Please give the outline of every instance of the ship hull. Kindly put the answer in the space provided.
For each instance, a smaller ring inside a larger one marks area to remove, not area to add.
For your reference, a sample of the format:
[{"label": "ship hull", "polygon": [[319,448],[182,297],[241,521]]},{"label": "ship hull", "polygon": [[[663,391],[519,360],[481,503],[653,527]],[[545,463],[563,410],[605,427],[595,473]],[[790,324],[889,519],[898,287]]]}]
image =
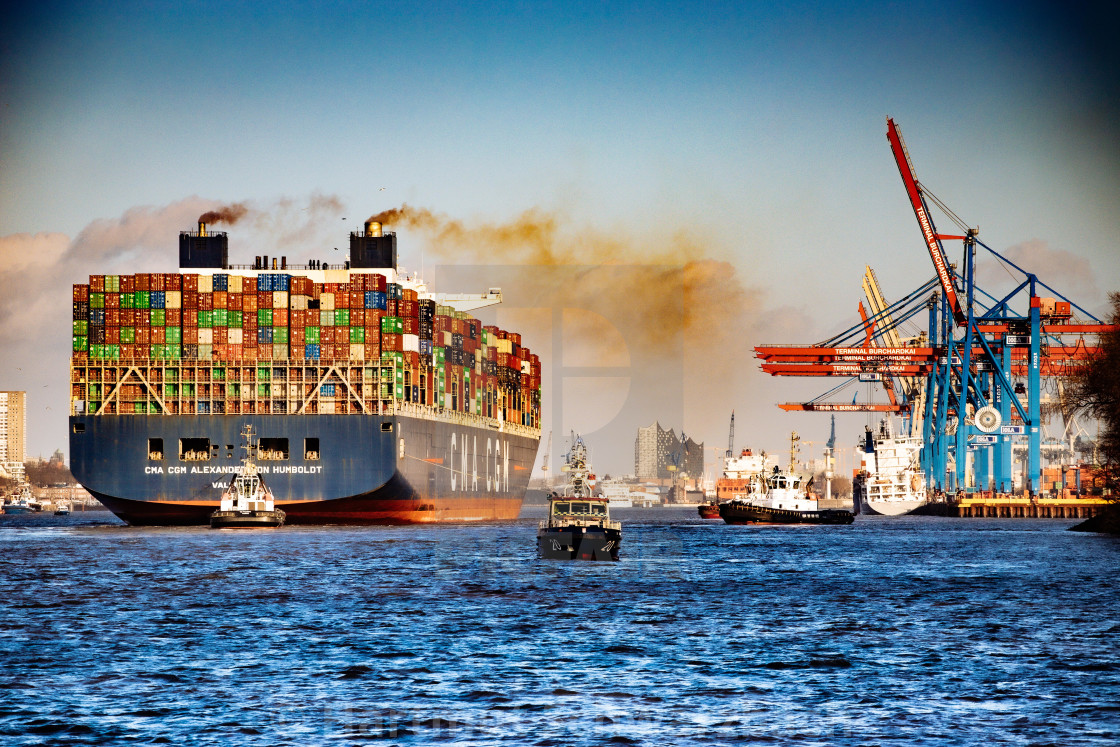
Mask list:
[{"label": "ship hull", "polygon": [[864,513],[888,516],[900,516],[909,514],[928,502],[924,499],[902,500],[872,500],[862,499],[861,504],[861,509]]},{"label": "ship hull", "polygon": [[618,561],[621,542],[621,530],[601,527],[574,527],[553,527],[541,528],[538,532],[538,553],[540,558],[550,560],[573,560]]},{"label": "ship hull", "polygon": [[[210,516],[220,505],[221,495],[236,470],[235,449],[243,425],[251,424],[262,439],[262,450],[282,454],[284,458],[260,461],[259,468],[288,524],[402,524],[510,520],[518,517],[540,438],[463,422],[399,415],[75,416],[70,418],[72,471],[84,488],[121,519],[132,525],[208,525]],[[184,460],[185,442],[195,458]]]},{"label": "ship hull", "polygon": [[721,504],[719,509],[720,517],[728,524],[792,524],[815,525],[842,525],[854,523],[854,514],[848,510],[830,509],[811,511],[801,511],[772,508],[735,501]]}]

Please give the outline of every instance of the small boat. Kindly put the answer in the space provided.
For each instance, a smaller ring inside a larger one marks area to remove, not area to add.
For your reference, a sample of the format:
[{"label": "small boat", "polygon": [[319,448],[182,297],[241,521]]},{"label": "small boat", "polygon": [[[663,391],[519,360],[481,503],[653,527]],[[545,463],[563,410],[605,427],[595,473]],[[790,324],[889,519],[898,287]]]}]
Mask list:
[{"label": "small boat", "polygon": [[241,465],[222,494],[220,507],[210,515],[210,528],[221,529],[248,528],[276,528],[282,526],[286,515],[284,511],[275,508],[273,495],[259,474],[254,458],[256,448],[253,443],[253,433],[251,425],[246,425],[242,433],[246,443],[243,447],[246,452]]},{"label": "small boat", "polygon": [[808,493],[809,484],[801,486],[802,476],[791,471],[782,472],[776,465],[771,474],[765,478],[765,492],[752,492],[744,497],[721,504],[719,509],[721,518],[728,524],[851,524],[854,520],[853,512],[841,509],[819,509],[817,500]]},{"label": "small boat", "polygon": [[32,502],[32,496],[29,484],[24,483],[18,487],[3,505],[3,514],[10,515],[30,514],[37,510],[35,505]]},{"label": "small boat", "polygon": [[700,517],[706,519],[720,519],[719,503],[714,500],[708,503],[703,503],[698,505],[698,512]]},{"label": "small boat", "polygon": [[71,505],[68,503],[59,503],[54,511],[54,515],[59,516],[66,516],[71,514]]},{"label": "small boat", "polygon": [[591,495],[594,477],[590,474],[586,447],[581,438],[573,434],[573,444],[564,469],[568,472],[568,482],[563,495],[553,492],[549,497],[549,518],[538,525],[538,554],[542,559],[618,561],[621,541],[621,523],[609,520],[609,498]]}]

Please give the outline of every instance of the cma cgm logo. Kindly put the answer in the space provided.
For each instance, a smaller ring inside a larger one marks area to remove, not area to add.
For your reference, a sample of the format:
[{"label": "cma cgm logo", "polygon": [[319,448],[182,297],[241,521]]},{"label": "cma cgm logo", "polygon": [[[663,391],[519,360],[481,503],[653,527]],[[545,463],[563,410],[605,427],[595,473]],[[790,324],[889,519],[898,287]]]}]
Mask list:
[{"label": "cma cgm logo", "polygon": [[450,441],[450,459],[451,491],[477,492],[482,484],[486,492],[509,492],[509,442],[491,438],[486,438],[485,451],[482,455],[482,470],[480,475],[479,464],[480,451],[478,437],[474,435],[452,433]]}]

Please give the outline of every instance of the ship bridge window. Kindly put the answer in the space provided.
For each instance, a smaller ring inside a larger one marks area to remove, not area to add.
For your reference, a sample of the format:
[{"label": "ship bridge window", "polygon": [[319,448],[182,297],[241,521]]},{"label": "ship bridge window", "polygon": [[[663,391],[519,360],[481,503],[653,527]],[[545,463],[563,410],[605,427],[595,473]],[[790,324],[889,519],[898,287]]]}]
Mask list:
[{"label": "ship bridge window", "polygon": [[586,503],[572,503],[572,513],[577,514],[585,514],[590,513],[590,504]]},{"label": "ship bridge window", "polygon": [[262,461],[281,461],[288,460],[289,456],[289,447],[287,438],[260,438],[258,445],[258,458]]},{"label": "ship bridge window", "polygon": [[307,461],[318,461],[320,458],[320,453],[319,438],[316,437],[304,438],[304,459]]},{"label": "ship bridge window", "polygon": [[151,461],[162,461],[164,458],[164,453],[163,438],[148,438],[148,459]]},{"label": "ship bridge window", "polygon": [[209,438],[183,438],[179,440],[179,459],[182,461],[209,461],[211,452]]},{"label": "ship bridge window", "polygon": [[570,512],[570,504],[566,503],[555,503],[553,509],[554,513],[561,514]]},{"label": "ship bridge window", "polygon": [[591,504],[591,513],[597,515],[606,515],[606,507],[602,504],[595,503],[597,504]]}]

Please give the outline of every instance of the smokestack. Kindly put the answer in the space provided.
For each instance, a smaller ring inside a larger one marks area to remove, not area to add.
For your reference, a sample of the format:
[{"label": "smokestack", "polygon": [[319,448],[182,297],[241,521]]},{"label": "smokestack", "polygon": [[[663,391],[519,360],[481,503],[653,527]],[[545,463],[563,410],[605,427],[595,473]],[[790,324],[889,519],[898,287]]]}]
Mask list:
[{"label": "smokestack", "polygon": [[206,223],[200,220],[198,224],[198,234],[200,237],[204,237],[207,235],[206,230]]},{"label": "smokestack", "polygon": [[365,223],[366,233],[366,237],[382,237],[382,225],[379,221],[370,220]]}]

